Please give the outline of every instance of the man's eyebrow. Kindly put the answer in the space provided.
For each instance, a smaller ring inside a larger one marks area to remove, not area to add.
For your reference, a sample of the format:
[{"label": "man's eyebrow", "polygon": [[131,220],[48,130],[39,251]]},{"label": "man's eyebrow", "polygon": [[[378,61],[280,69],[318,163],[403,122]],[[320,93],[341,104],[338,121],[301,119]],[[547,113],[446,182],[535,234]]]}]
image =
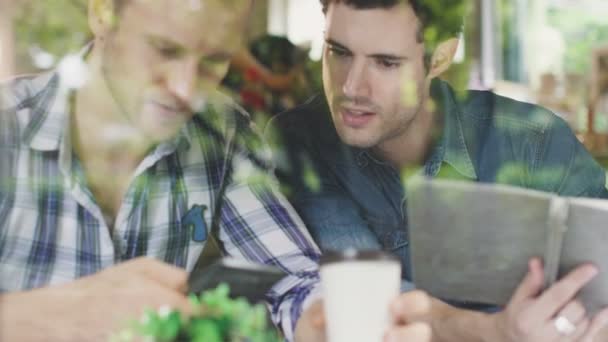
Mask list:
[{"label": "man's eyebrow", "polygon": [[217,51],[205,55],[204,54],[203,59],[212,60],[228,60],[232,58],[233,54],[233,53],[222,51]]},{"label": "man's eyebrow", "polygon": [[160,36],[150,34],[145,36],[147,43],[152,45],[155,49],[171,50],[178,55],[183,55],[185,49],[183,45],[179,42]]},{"label": "man's eyebrow", "polygon": [[337,47],[338,48],[346,51],[350,51],[347,47],[340,43],[330,38],[326,38],[325,40],[326,44],[327,44],[333,47]]},{"label": "man's eyebrow", "polygon": [[177,48],[182,48],[181,44],[178,42],[168,39],[164,37],[151,34],[150,34],[146,36],[146,39],[150,42],[156,44],[160,44],[166,46]]},{"label": "man's eyebrow", "polygon": [[[181,43],[161,36],[151,35],[147,35],[146,37],[149,42],[160,47],[171,48],[178,49],[180,52],[186,49]],[[232,58],[233,53],[227,51],[219,50],[204,54],[203,58],[209,60],[224,60]]]},{"label": "man's eyebrow", "polygon": [[409,57],[389,54],[373,54],[367,56],[370,57],[377,59],[389,60],[396,61],[401,61],[409,59],[407,58]]},{"label": "man's eyebrow", "polygon": [[[365,56],[367,57],[371,57],[371,58],[388,60],[397,61],[401,61],[409,59],[407,58],[409,57],[385,53],[377,53],[369,55]],[[325,41],[328,45],[341,49],[341,50],[350,51],[347,47],[340,43],[328,37]]]}]

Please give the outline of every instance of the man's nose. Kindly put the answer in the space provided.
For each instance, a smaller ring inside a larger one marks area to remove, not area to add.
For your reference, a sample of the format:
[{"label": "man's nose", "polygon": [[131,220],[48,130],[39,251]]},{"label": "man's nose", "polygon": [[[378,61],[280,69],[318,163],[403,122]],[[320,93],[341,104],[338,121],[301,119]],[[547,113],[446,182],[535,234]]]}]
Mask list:
[{"label": "man's nose", "polygon": [[367,64],[365,59],[355,59],[350,66],[343,85],[343,91],[344,95],[350,98],[364,97],[368,97],[370,95],[370,91],[368,75]]},{"label": "man's nose", "polygon": [[198,61],[194,58],[185,58],[174,64],[174,65],[169,71],[169,75],[167,75],[167,86],[172,94],[185,104],[191,105],[195,99],[199,81],[198,68]]}]

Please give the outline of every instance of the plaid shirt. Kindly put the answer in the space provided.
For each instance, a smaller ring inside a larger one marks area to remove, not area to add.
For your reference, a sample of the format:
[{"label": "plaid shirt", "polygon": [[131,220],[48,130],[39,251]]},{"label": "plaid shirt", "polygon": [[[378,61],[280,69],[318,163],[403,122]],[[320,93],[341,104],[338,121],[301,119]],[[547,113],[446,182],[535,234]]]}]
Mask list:
[{"label": "plaid shirt", "polygon": [[[252,130],[246,117],[232,105],[209,105],[206,111],[190,120],[173,139],[157,146],[144,159],[136,170],[115,221],[113,229],[109,228],[100,209],[86,184],[86,178],[70,144],[68,97],[69,92],[57,74],[52,73],[28,78],[20,78],[3,85],[0,94],[0,292],[17,291],[66,282],[91,274],[126,260],[140,256],[149,256],[192,271],[207,240],[207,227],[211,226],[214,213],[218,213],[219,235],[224,251],[230,256],[278,266],[290,275],[272,289],[269,299],[273,320],[281,327],[288,339],[292,339],[293,327],[302,309],[317,293],[319,252],[294,210],[275,188],[264,161],[254,150],[265,145]],[[225,187],[223,201],[218,201],[223,183]]]}]

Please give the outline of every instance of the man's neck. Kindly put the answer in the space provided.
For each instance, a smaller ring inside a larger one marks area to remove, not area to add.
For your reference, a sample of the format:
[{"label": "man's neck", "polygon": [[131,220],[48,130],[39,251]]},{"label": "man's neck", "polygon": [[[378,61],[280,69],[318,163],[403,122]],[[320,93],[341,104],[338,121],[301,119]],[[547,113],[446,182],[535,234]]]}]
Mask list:
[{"label": "man's neck", "polygon": [[134,128],[129,118],[117,102],[108,85],[100,67],[98,52],[94,46],[89,62],[90,74],[88,83],[76,92],[71,105],[71,113],[70,117],[72,144],[74,151],[84,165],[97,164],[129,169],[133,171],[154,144]]},{"label": "man's neck", "polygon": [[108,225],[112,226],[116,218],[126,192],[137,168],[153,144],[134,128],[129,118],[116,101],[99,67],[98,59],[94,51],[89,61],[90,75],[87,84],[75,93],[71,104],[70,125],[72,148],[79,160],[84,172],[88,187],[102,211],[107,218]]},{"label": "man's neck", "polygon": [[441,132],[442,126],[438,113],[425,109],[430,106],[422,105],[420,110],[404,130],[397,136],[383,142],[375,148],[375,152],[381,157],[399,170],[411,167],[417,167],[423,165],[426,161],[436,141],[437,134]]}]

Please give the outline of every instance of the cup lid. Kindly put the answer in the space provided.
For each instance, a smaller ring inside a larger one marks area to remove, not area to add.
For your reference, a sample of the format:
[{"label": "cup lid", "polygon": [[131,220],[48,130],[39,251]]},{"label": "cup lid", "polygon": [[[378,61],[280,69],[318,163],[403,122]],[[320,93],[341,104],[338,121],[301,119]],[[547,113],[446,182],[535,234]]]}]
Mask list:
[{"label": "cup lid", "polygon": [[340,251],[334,250],[324,252],[321,257],[320,264],[321,266],[326,265],[333,263],[348,261],[379,261],[400,262],[399,258],[390,253],[379,250],[365,250],[348,249]]}]

